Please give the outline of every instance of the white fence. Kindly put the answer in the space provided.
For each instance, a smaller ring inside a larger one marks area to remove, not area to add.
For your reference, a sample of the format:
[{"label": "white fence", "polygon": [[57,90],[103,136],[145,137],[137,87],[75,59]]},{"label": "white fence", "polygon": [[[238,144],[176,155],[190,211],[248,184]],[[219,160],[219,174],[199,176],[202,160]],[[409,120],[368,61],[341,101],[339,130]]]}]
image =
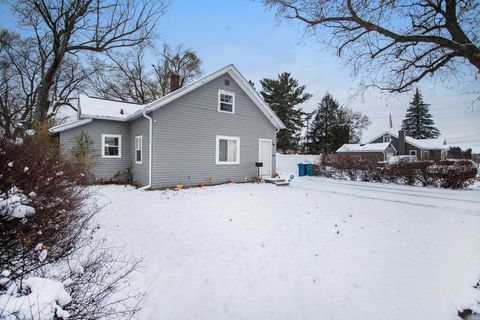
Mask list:
[{"label": "white fence", "polygon": [[308,163],[313,164],[318,163],[320,159],[320,155],[312,155],[290,154],[282,154],[276,153],[276,171],[279,173],[293,173],[298,174],[298,163]]}]

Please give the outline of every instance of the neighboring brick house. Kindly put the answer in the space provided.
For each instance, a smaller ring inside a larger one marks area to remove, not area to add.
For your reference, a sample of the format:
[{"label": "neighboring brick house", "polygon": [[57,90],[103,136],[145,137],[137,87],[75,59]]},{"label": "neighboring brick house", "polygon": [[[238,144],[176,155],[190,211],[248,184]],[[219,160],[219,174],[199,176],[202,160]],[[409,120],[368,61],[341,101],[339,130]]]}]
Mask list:
[{"label": "neighboring brick house", "polygon": [[[384,132],[363,144],[354,145],[350,144],[343,145],[337,152],[351,157],[358,157],[362,159],[366,159],[377,160],[383,156],[383,158],[377,161],[387,161],[391,155],[408,155],[415,156],[420,160],[441,160],[446,158],[449,147],[444,139],[415,139],[405,135],[404,130],[399,130],[398,135],[387,131]],[[386,147],[391,145],[392,149]]]}]

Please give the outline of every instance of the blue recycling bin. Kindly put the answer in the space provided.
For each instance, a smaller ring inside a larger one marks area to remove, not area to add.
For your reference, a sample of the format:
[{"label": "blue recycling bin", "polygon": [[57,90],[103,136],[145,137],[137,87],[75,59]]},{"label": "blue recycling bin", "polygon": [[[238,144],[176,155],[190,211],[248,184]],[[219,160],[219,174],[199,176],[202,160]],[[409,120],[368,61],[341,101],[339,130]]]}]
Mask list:
[{"label": "blue recycling bin", "polygon": [[298,166],[298,176],[305,176],[306,172],[305,171],[305,165],[303,163],[299,163]]},{"label": "blue recycling bin", "polygon": [[313,176],[314,171],[313,168],[314,170],[313,164],[306,164],[304,165],[305,169],[305,172],[307,176]]}]

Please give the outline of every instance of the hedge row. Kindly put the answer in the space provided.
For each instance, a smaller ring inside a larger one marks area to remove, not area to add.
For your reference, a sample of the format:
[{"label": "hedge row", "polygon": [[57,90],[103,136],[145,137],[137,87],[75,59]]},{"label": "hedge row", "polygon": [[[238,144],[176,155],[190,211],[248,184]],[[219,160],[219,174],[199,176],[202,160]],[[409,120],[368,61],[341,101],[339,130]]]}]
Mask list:
[{"label": "hedge row", "polygon": [[370,160],[362,160],[343,157],[332,157],[324,156],[319,166],[318,174],[329,178],[355,180],[355,181],[388,182],[410,185],[415,185],[432,186],[444,188],[458,189],[465,188],[474,183],[477,175],[476,170],[468,169],[455,168],[455,170],[442,166],[436,166],[430,161],[426,161],[412,162],[402,161],[392,164],[379,164]]}]

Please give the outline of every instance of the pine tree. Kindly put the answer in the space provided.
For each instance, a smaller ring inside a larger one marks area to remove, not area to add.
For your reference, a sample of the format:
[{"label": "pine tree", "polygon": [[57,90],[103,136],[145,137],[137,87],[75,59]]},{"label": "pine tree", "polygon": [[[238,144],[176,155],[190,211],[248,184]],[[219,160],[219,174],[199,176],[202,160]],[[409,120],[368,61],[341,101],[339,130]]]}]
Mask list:
[{"label": "pine tree", "polygon": [[346,143],[358,142],[361,138],[362,132],[370,123],[368,117],[347,107],[340,105],[328,92],[322,99],[317,108],[313,113],[313,118],[310,130],[307,134],[307,151],[310,153],[333,153],[341,146]]},{"label": "pine tree", "polygon": [[321,152],[328,153],[332,152],[332,145],[336,123],[337,114],[340,107],[338,103],[328,92],[322,99],[317,108],[314,112],[311,127],[307,134],[308,148],[309,153],[317,153]]},{"label": "pine tree", "polygon": [[290,73],[285,72],[278,75],[278,79],[270,79],[266,78],[260,81],[262,87],[261,94],[265,101],[272,109],[287,127],[279,131],[277,135],[277,149],[284,153],[295,152],[299,150],[300,139],[303,126],[303,116],[306,115],[301,108],[296,108],[296,106],[310,99],[312,95],[305,92],[305,85],[300,86],[297,80],[291,77]]},{"label": "pine tree", "polygon": [[402,122],[402,130],[405,130],[406,135],[416,139],[420,139],[437,138],[440,134],[439,130],[434,126],[434,122],[431,115],[429,111],[429,104],[424,103],[423,99],[421,94],[417,88],[409,107],[407,110],[405,119]]}]

